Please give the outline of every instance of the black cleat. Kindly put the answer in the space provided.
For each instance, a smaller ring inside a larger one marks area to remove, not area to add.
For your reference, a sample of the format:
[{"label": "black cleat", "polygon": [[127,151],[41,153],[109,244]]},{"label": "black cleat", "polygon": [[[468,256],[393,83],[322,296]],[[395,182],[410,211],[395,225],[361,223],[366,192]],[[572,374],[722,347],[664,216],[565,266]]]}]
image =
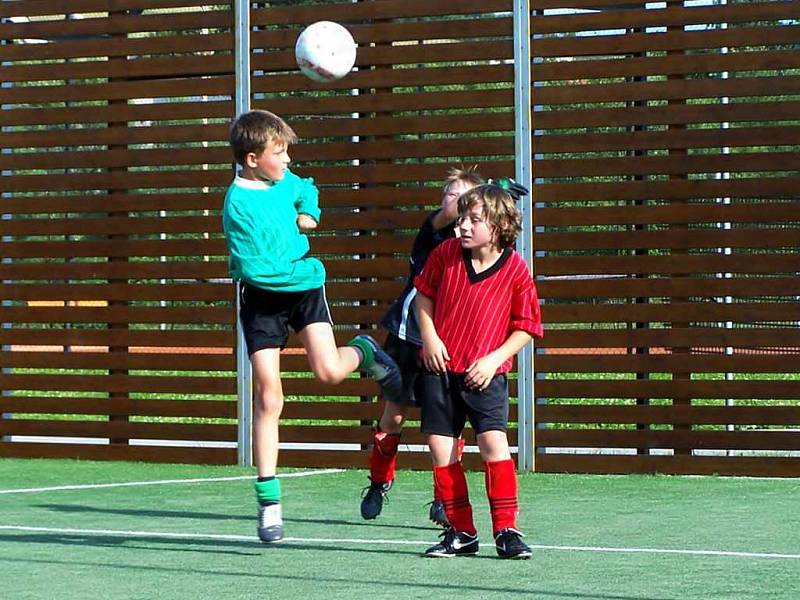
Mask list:
[{"label": "black cleat", "polygon": [[347,345],[358,347],[363,354],[366,346],[372,354],[372,361],[364,368],[376,381],[381,388],[385,399],[392,401],[399,401],[403,394],[403,385],[400,370],[394,359],[385,352],[371,336],[363,334],[353,338]]},{"label": "black cleat", "polygon": [[392,486],[394,482],[390,481],[385,483],[378,483],[371,480],[371,484],[362,491],[361,514],[362,518],[366,520],[371,520],[376,518],[381,513],[384,500]]},{"label": "black cleat", "polygon": [[446,529],[450,528],[450,523],[447,517],[443,502],[435,499],[430,503],[429,518],[436,525]]},{"label": "black cleat", "polygon": [[451,527],[440,534],[441,541],[437,544],[429,548],[425,551],[424,556],[437,558],[441,557],[448,558],[459,556],[473,556],[477,554],[479,549],[479,540],[477,534],[473,535],[463,532],[459,532]]},{"label": "black cleat", "polygon": [[273,543],[281,541],[284,537],[281,506],[278,502],[273,504],[259,506],[258,511],[258,524],[257,531],[259,539],[265,543]]},{"label": "black cleat", "polygon": [[530,559],[533,554],[529,546],[523,542],[521,538],[524,534],[513,528],[506,528],[499,531],[495,534],[495,538],[496,550],[499,557],[505,559]]}]

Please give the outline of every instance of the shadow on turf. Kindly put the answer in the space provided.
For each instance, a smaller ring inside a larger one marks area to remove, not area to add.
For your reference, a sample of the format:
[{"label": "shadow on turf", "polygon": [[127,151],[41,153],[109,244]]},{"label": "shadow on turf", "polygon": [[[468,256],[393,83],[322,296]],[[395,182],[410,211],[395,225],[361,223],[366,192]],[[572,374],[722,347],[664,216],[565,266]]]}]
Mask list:
[{"label": "shadow on turf", "polygon": [[[129,509],[118,509],[80,505],[48,504],[39,504],[34,507],[64,513],[99,513],[142,517],[165,518],[206,519],[219,521],[224,520],[236,520],[251,521],[255,519],[255,515],[249,516],[199,512]],[[363,526],[410,530],[433,531],[438,531],[441,529],[433,525],[427,526],[419,526],[395,524],[389,524],[376,521],[327,519],[288,518],[284,516],[284,521],[290,523],[307,523],[327,525]]]},{"label": "shadow on turf", "polygon": [[[177,573],[203,576],[256,578],[260,581],[267,580],[281,580],[307,582],[314,584],[326,583],[331,584],[362,584],[370,590],[377,585],[374,579],[357,580],[351,577],[345,578],[326,577],[319,574],[308,577],[283,573],[248,572],[223,570],[200,569],[124,564],[101,562],[8,558],[0,557],[0,562],[11,562],[37,564],[66,565],[113,569],[119,569],[125,572],[136,570],[164,573]],[[519,587],[503,587],[463,585],[453,582],[444,584],[395,581],[381,581],[380,586],[385,589],[396,588],[399,594],[405,591],[422,588],[433,593],[440,592],[455,596],[469,592],[502,593],[512,597],[535,597],[570,600],[676,600],[660,596],[637,596],[614,594],[594,594],[575,592],[560,592],[542,589],[527,589]]]},{"label": "shadow on turf", "polygon": [[[401,550],[384,547],[346,547],[323,544],[301,543],[290,541],[273,544],[262,544],[253,535],[253,541],[244,541],[217,539],[181,539],[155,535],[137,535],[133,536],[101,534],[84,535],[79,533],[22,533],[17,535],[0,534],[0,543],[25,543],[49,545],[108,547],[138,550],[196,552],[219,554],[221,553],[258,556],[261,552],[249,552],[219,549],[226,547],[256,549],[267,552],[280,550],[327,551],[365,553],[408,555],[421,555],[418,550]],[[158,544],[147,547],[135,543]],[[178,548],[168,546],[183,546]]]}]

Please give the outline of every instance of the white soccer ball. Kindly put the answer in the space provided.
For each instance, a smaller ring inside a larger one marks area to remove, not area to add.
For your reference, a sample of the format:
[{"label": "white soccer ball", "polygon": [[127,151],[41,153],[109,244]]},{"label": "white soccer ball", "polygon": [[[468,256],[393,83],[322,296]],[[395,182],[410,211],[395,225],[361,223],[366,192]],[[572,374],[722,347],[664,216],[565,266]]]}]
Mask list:
[{"label": "white soccer ball", "polygon": [[342,78],[350,72],[355,62],[357,46],[350,32],[340,24],[329,21],[318,21],[305,28],[298,38],[295,47],[295,52],[297,64],[301,71],[312,80],[320,82],[329,82]]}]

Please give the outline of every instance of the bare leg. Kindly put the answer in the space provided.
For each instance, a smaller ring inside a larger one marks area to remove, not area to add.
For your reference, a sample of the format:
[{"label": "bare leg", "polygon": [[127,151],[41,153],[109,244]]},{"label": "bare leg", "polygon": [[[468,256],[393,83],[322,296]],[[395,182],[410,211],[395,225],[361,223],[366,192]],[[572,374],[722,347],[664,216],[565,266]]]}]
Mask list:
[{"label": "bare leg", "polygon": [[310,323],[298,332],[298,336],[307,353],[309,364],[316,378],[325,383],[335,384],[340,382],[349,374],[357,369],[361,360],[361,356],[358,350],[350,346],[337,347],[331,325],[325,322]]},{"label": "bare leg", "polygon": [[511,459],[511,457],[506,433],[502,431],[493,430],[478,434],[477,441],[483,462],[493,462]]},{"label": "bare leg", "polygon": [[267,477],[276,475],[278,455],[278,445],[279,439],[278,428],[279,420],[283,405],[283,395],[280,375],[279,348],[267,348],[259,351],[250,356],[253,369],[254,387],[253,441],[254,451],[254,457],[259,477]]},{"label": "bare leg", "polygon": [[380,431],[389,434],[400,435],[408,412],[408,406],[390,401],[387,401],[381,418],[379,424]]},{"label": "bare leg", "polygon": [[458,462],[457,439],[452,437],[433,434],[428,434],[428,443],[431,453],[432,461],[434,467],[445,467],[451,464]]}]

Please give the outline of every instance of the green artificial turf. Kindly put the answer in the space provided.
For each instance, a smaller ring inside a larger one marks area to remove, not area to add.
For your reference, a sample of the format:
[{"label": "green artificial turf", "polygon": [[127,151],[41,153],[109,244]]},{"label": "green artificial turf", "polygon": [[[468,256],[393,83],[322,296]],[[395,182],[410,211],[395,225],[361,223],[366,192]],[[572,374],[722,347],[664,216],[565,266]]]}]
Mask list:
[{"label": "green artificial turf", "polygon": [[[555,600],[586,600],[797,599],[800,582],[800,481],[776,479],[640,476],[521,475],[521,527],[535,551],[531,561],[501,561],[494,553],[482,473],[469,474],[470,490],[482,545],[478,558],[426,559],[419,555],[437,539],[438,529],[427,521],[427,504],[432,494],[430,473],[401,471],[382,514],[376,521],[364,522],[359,515],[360,491],[367,481],[364,471],[344,471],[283,479],[286,542],[268,547],[255,538],[255,509],[251,479],[10,493],[0,493],[0,578],[3,599],[54,598],[152,598],[409,599],[536,598]],[[252,476],[251,468],[8,459],[0,461],[0,490],[195,478]]]}]

